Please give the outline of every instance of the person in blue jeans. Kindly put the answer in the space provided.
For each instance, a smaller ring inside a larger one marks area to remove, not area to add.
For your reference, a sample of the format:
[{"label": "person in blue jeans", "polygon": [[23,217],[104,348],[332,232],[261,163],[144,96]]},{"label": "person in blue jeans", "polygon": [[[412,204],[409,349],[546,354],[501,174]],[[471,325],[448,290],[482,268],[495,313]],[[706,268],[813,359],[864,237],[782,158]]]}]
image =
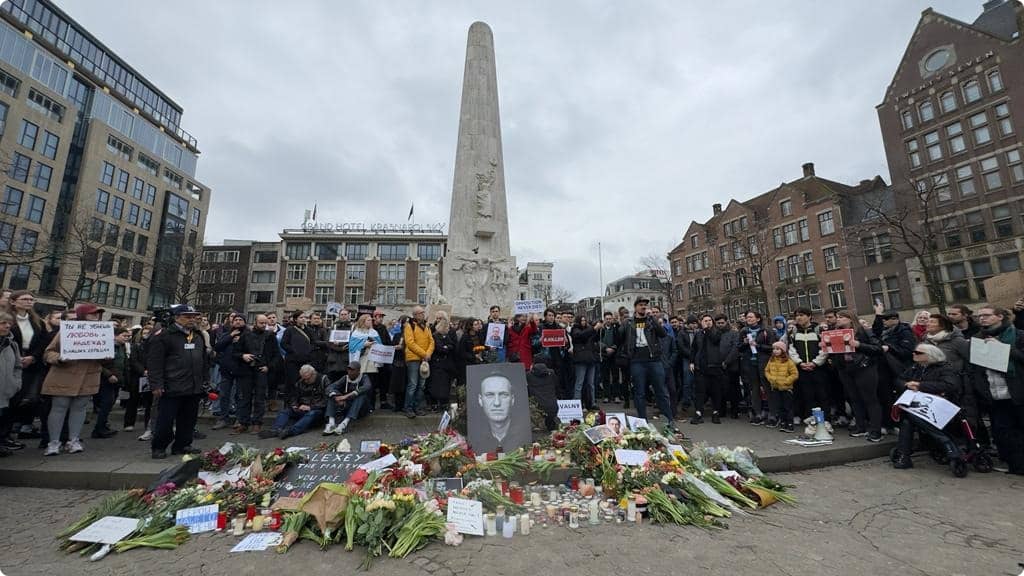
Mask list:
[{"label": "person in blue jeans", "polygon": [[647,307],[649,300],[644,297],[638,297],[634,303],[634,316],[620,325],[620,341],[630,364],[630,373],[634,389],[634,396],[638,417],[646,419],[646,393],[648,384],[653,386],[657,405],[669,428],[674,430],[674,413],[665,383],[664,364],[662,360],[661,340],[666,337],[667,333],[659,319],[649,317]]},{"label": "person in blue jeans", "polygon": [[320,421],[324,415],[327,400],[326,391],[331,382],[327,376],[319,373],[310,365],[306,364],[301,366],[299,370],[299,379],[291,386],[288,401],[275,420],[271,429],[260,432],[259,437],[266,438],[277,437],[281,439],[302,434]]},{"label": "person in blue jeans", "polygon": [[[361,366],[359,362],[350,362],[347,367],[347,374],[329,386],[327,392],[326,414],[328,421],[322,435],[339,434],[344,433],[350,424],[359,419],[360,415],[368,396],[372,397],[372,385],[368,376],[361,373]],[[336,417],[337,413],[344,413],[344,418],[336,426]]]}]

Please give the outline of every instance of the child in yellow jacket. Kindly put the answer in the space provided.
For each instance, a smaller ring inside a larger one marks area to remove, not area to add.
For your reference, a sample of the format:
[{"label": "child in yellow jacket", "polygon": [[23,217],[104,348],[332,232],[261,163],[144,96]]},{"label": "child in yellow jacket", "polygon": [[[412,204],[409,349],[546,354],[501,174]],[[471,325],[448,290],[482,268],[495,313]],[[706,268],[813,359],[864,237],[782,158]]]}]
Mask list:
[{"label": "child in yellow jacket", "polygon": [[772,355],[765,368],[765,376],[770,385],[769,398],[769,408],[775,419],[769,419],[768,427],[778,426],[780,432],[793,432],[794,426],[792,419],[793,395],[793,386],[798,378],[797,366],[789,357],[786,344],[780,341],[774,343],[772,349]]}]

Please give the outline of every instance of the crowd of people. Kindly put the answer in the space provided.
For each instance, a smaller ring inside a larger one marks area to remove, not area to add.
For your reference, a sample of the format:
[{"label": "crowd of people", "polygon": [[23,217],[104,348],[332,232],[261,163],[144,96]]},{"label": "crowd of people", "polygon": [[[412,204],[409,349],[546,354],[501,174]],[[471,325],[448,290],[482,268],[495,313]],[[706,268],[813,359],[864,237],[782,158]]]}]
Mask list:
[{"label": "crowd of people", "polygon": [[[692,426],[745,415],[750,424],[790,432],[819,407],[833,426],[872,442],[898,432],[900,449],[908,456],[893,463],[909,468],[915,430],[934,436],[933,431],[890,410],[898,393],[906,389],[939,394],[962,407],[983,445],[993,445],[1010,473],[1024,473],[1024,300],[1012,311],[986,305],[975,313],[962,305],[951,305],[948,315],[920,312],[909,325],[877,304],[873,323],[845,310],[826,310],[820,323],[809,308],[797,308],[789,319],[777,316],[768,324],[760,312],[751,309],[736,323],[723,315],[671,316],[638,297],[632,311],[622,307],[592,325],[586,317],[548,308],[541,316],[517,314],[505,320],[498,305],[491,307],[487,318],[453,321],[442,311],[429,318],[422,306],[391,320],[379,309],[341,310],[335,321],[315,312],[294,311],[281,323],[274,312],[256,315],[251,324],[239,313],[214,326],[190,305],[179,305],[139,326],[115,325],[115,355],[103,360],[61,360],[60,319],[101,320],[105,310],[88,303],[40,317],[30,292],[0,293],[0,457],[25,448],[24,439],[38,437],[45,456],[83,452],[82,431],[90,404],[94,409],[91,438],[102,440],[118,433],[108,422],[119,397],[125,409],[121,431],[133,432],[142,412],[140,441],[149,441],[153,458],[195,452],[197,414],[206,400],[213,399],[214,429],[231,428],[231,434],[286,438],[323,425],[323,435],[342,434],[376,410],[393,410],[411,418],[446,409],[457,386],[465,384],[466,366],[491,362],[521,363],[528,375],[553,380],[558,399],[578,399],[587,410],[615,402],[647,419],[650,405],[670,430],[686,418]],[[996,340],[1012,348],[1005,373],[970,363],[971,337]],[[853,331],[845,352],[828,351],[821,332],[840,329]],[[369,352],[378,344],[395,348],[392,363],[381,362]],[[553,346],[542,344],[541,335],[556,329],[566,335]],[[274,418],[269,428],[262,425],[268,410]]]}]

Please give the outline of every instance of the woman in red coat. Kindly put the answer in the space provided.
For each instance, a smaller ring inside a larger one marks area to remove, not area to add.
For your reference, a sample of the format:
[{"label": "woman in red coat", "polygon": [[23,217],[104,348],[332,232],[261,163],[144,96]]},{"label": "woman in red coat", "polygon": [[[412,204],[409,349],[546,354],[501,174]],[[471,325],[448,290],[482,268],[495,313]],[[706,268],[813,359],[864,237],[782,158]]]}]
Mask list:
[{"label": "woman in red coat", "polygon": [[527,322],[525,314],[516,314],[508,327],[508,362],[522,362],[527,372],[531,369],[533,364],[532,339],[537,332],[537,325],[535,317],[531,314]]}]

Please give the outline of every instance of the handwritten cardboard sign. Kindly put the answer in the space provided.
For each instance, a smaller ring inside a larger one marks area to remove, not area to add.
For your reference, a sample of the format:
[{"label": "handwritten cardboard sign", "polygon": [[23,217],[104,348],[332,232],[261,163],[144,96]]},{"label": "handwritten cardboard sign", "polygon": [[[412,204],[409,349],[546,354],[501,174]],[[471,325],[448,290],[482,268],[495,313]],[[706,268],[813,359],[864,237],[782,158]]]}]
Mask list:
[{"label": "handwritten cardboard sign", "polygon": [[388,454],[384,456],[360,465],[360,468],[369,472],[386,468],[393,465],[398,462],[396,457],[392,454]]},{"label": "handwritten cardboard sign", "polygon": [[514,315],[525,314],[542,314],[545,309],[544,301],[540,299],[533,299],[529,300],[518,300],[514,302],[513,313]]},{"label": "handwritten cardboard sign", "polygon": [[395,350],[395,346],[389,346],[377,343],[374,343],[370,350],[370,361],[380,364],[392,364],[394,360]]},{"label": "handwritten cardboard sign", "polygon": [[558,406],[558,411],[557,415],[560,421],[564,423],[567,423],[573,420],[582,420],[583,414],[582,402],[579,399],[557,400]]},{"label": "handwritten cardboard sign", "polygon": [[105,359],[114,357],[114,324],[110,322],[86,321],[76,321],[62,320],[60,331],[60,357],[62,361],[74,360]]},{"label": "handwritten cardboard sign", "polygon": [[855,331],[852,329],[839,329],[835,330],[831,330],[821,331],[821,337],[822,345],[827,353],[832,354],[844,354],[853,353],[854,349],[850,343],[855,337]]},{"label": "handwritten cardboard sign", "polygon": [[70,541],[81,542],[88,542],[104,544],[115,544],[126,537],[137,529],[139,524],[139,519],[113,516],[107,516],[98,520],[76,534],[70,537]]},{"label": "handwritten cardboard sign", "polygon": [[483,517],[483,510],[482,503],[478,501],[459,498],[448,498],[447,522],[454,525],[458,533],[484,536]]},{"label": "handwritten cardboard sign", "polygon": [[541,345],[546,348],[557,347],[565,347],[567,339],[565,329],[543,329],[541,332]]},{"label": "handwritten cardboard sign", "polygon": [[377,453],[327,452],[320,452],[313,450],[305,450],[306,461],[298,463],[288,468],[284,477],[279,484],[278,495],[283,496],[301,497],[321,483],[344,483],[353,471],[376,458]]},{"label": "handwritten cardboard sign", "polygon": [[1008,309],[1012,309],[1014,304],[1019,298],[1024,297],[1024,269],[1012,272],[1004,273],[985,280],[983,282],[987,302],[993,305],[1000,306]]}]

